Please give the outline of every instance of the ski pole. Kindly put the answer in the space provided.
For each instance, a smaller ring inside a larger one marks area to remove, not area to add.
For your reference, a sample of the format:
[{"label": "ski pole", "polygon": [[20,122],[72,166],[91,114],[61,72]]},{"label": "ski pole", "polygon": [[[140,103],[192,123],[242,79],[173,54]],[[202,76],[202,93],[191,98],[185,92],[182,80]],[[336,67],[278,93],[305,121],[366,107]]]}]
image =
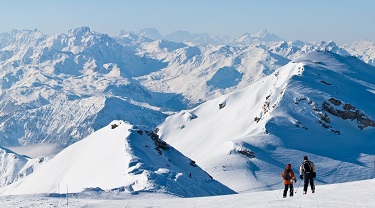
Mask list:
[{"label": "ski pole", "polygon": [[298,185],[296,190],[295,193],[297,193],[299,187],[302,181],[303,180],[300,180],[299,185]]}]

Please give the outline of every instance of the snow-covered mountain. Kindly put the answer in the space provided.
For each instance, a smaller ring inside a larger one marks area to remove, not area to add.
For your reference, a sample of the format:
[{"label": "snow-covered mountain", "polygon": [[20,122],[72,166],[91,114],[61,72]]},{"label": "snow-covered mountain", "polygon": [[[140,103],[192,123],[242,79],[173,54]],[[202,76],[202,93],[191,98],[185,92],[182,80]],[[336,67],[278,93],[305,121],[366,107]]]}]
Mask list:
[{"label": "snow-covered mountain", "polygon": [[276,69],[289,62],[289,60],[276,54],[272,53],[261,47],[255,46],[234,47],[221,45],[217,46],[210,45],[202,46],[192,46],[164,41],[157,41],[149,43],[145,43],[138,49],[138,54],[168,63],[166,67],[158,71],[136,78],[144,86],[152,91],[176,93],[181,95],[190,101],[190,107],[208,100],[244,87],[270,74]]},{"label": "snow-covered mountain", "polygon": [[175,42],[185,42],[194,44],[199,45],[208,45],[206,44],[220,45],[227,44],[230,40],[231,38],[227,36],[209,35],[211,34],[204,33],[200,34],[196,33],[191,33],[187,31],[178,30],[163,37],[167,40]]},{"label": "snow-covered mountain", "polygon": [[161,40],[165,38],[159,33],[159,31],[155,28],[144,28],[137,32],[138,35],[144,37],[148,38],[152,40]]},{"label": "snow-covered mountain", "polygon": [[107,126],[95,132],[86,138],[66,148],[31,174],[5,187],[0,190],[2,195],[10,195],[44,193],[64,193],[68,187],[70,193],[77,193],[89,189],[134,193],[146,191],[172,194],[185,197],[219,195],[236,193],[212,178],[191,160],[185,157],[181,153],[158,138],[157,134],[146,128],[138,126],[134,126],[122,121],[115,121]]},{"label": "snow-covered mountain", "polygon": [[[60,147],[65,147],[81,139],[115,119],[125,118],[132,123],[141,123],[152,128],[161,123],[171,111],[178,111],[243,87],[271,73],[277,68],[287,63],[287,59],[269,52],[264,48],[256,46],[235,47],[222,45],[218,46],[210,45],[195,46],[163,40],[152,40],[133,33],[122,33],[114,38],[92,31],[87,26],[70,30],[67,34],[43,35],[39,30],[14,30],[9,33],[0,34],[0,101],[0,121],[0,145],[13,146],[40,143],[58,143]],[[144,30],[142,34],[146,34],[157,33],[153,30]]]},{"label": "snow-covered mountain", "polygon": [[231,45],[267,45],[276,42],[284,41],[276,35],[268,32],[267,30],[263,30],[258,33],[254,34],[246,33],[241,36],[241,37],[230,40],[229,43]]},{"label": "snow-covered mountain", "polygon": [[355,42],[349,45],[349,44],[342,46],[354,56],[360,59],[366,63],[370,64],[374,66],[375,66],[375,41],[363,40],[361,41]]},{"label": "snow-covered mountain", "polygon": [[21,145],[44,142],[45,143],[58,143],[62,148],[81,139],[115,119],[120,119],[126,117],[127,121],[134,123],[141,123],[152,128],[164,120],[168,114],[163,112],[180,110],[185,108],[181,95],[151,92],[132,79],[133,76],[141,76],[157,70],[165,65],[157,60],[139,56],[107,35],[93,32],[87,26],[70,30],[67,34],[60,34],[49,36],[42,35],[39,31],[13,31],[9,33],[1,34],[0,50],[3,56],[0,62],[0,110],[0,130],[1,134],[0,144],[8,146]]},{"label": "snow-covered mountain", "polygon": [[0,147],[0,187],[3,187],[13,183],[23,178],[32,173],[39,167],[47,161],[49,160],[49,158],[40,156],[33,159],[24,155],[20,155],[8,149]]},{"label": "snow-covered mountain", "polygon": [[[164,68],[146,75],[134,78],[149,90],[160,92],[167,92],[181,94],[185,99],[189,101],[189,107],[194,106],[203,102],[247,86],[265,76],[269,75],[276,69],[284,65],[293,59],[303,54],[316,50],[329,51],[345,56],[351,55],[343,49],[339,47],[332,41],[315,44],[298,41],[292,41],[288,42],[282,41],[266,31],[263,31],[258,34],[254,35],[247,34],[256,42],[238,43],[233,46],[227,45],[208,44],[178,43],[171,41],[164,40],[148,41],[142,44],[136,49],[136,53],[141,56],[150,58],[166,64]],[[121,42],[121,37],[117,36],[116,38]],[[188,31],[185,35],[190,37]]]},{"label": "snow-covered mountain", "polygon": [[233,37],[216,35],[204,33],[190,33],[189,31],[179,30],[173,32],[164,36],[160,34],[158,30],[154,28],[145,28],[135,32],[129,32],[121,31],[117,36],[124,34],[130,33],[135,34],[142,37],[153,40],[166,40],[178,43],[189,43],[195,45],[229,45],[233,46],[248,45],[267,45],[276,42],[284,41],[276,35],[271,33],[266,30],[263,30],[257,33],[253,34],[249,33],[245,33],[238,37]]},{"label": "snow-covered mountain", "polygon": [[301,41],[291,41],[287,42],[283,41],[279,41],[279,42],[270,43],[266,50],[279,55],[282,56],[291,60],[309,52],[314,51],[329,51],[337,54],[343,56],[350,56],[351,54],[343,48],[339,47],[336,43],[332,41],[327,41],[329,42],[324,41],[317,43],[314,44]]},{"label": "snow-covered mountain", "polygon": [[[295,172],[304,155],[308,155],[318,166],[318,183],[332,183],[371,178],[373,173],[374,141],[374,67],[363,62],[365,56],[352,57],[353,52],[339,47],[333,41],[314,43],[299,41],[285,41],[265,31],[255,35],[247,34],[232,41],[204,34],[176,33],[176,38],[186,37],[181,41],[164,38],[154,29],[146,29],[136,33],[123,31],[114,37],[92,31],[87,26],[69,30],[66,34],[46,35],[37,30],[15,30],[0,35],[0,145],[8,147],[1,149],[0,186],[10,185],[3,189],[3,194],[14,194],[50,192],[65,192],[58,187],[68,183],[71,191],[78,192],[91,187],[114,191],[125,190],[134,194],[137,190],[150,191],[162,191],[181,196],[198,196],[233,193],[230,189],[239,192],[278,189],[280,184],[280,174],[286,163],[292,163]],[[55,144],[61,149],[68,147],[48,162],[46,157],[32,158],[15,153],[11,146],[19,146],[39,143]],[[149,132],[159,125],[159,135],[172,146],[167,150],[149,150],[154,141],[141,132]],[[120,130],[112,146],[106,140],[92,135],[109,135]],[[191,178],[182,164],[188,164],[189,158],[195,161],[200,167],[188,167],[192,174]],[[123,120],[120,126],[113,130],[108,125],[114,120]],[[114,173],[112,181],[104,181],[94,178]],[[80,180],[83,172],[92,177],[85,181]],[[116,167],[104,162],[115,159]],[[218,181],[210,179],[205,170]],[[42,186],[34,186],[37,181]],[[119,176],[125,174],[126,180]],[[66,164],[61,161],[73,161]],[[48,175],[55,171],[57,175]],[[114,150],[108,154],[107,149]]]},{"label": "snow-covered mountain", "polygon": [[278,188],[281,180],[280,174],[287,163],[291,163],[294,170],[298,173],[298,166],[302,161],[303,155],[308,155],[315,163],[317,167],[317,180],[321,183],[331,183],[367,179],[373,177],[373,164],[375,152],[375,111],[373,107],[375,101],[374,68],[353,57],[344,57],[328,51],[307,53],[303,55],[277,70],[271,75],[266,77],[243,89],[217,98],[207,102],[194,109],[181,112],[168,118],[159,128],[159,134],[161,138],[195,161],[210,174],[224,184],[238,192],[274,189]]}]

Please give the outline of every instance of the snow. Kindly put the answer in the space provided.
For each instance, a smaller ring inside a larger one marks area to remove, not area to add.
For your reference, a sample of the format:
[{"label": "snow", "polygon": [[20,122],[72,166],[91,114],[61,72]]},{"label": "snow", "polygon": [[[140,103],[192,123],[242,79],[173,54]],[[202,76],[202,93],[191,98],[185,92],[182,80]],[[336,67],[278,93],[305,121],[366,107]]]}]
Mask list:
[{"label": "snow", "polygon": [[[294,190],[297,191],[293,197],[282,198],[282,189],[271,191],[256,192],[230,195],[193,198],[180,198],[169,195],[159,194],[151,194],[147,193],[135,195],[115,195],[101,196],[94,192],[74,196],[69,195],[67,203],[65,195],[56,196],[40,195],[6,196],[0,197],[0,202],[3,208],[20,207],[37,208],[44,207],[63,207],[67,205],[72,208],[85,207],[99,208],[136,207],[195,207],[219,208],[224,207],[276,207],[320,207],[324,208],[333,207],[343,207],[347,208],[358,207],[375,207],[375,179],[369,180],[327,185],[323,185],[317,184],[316,191],[313,195],[310,191],[305,195],[302,194],[302,187],[297,185]],[[279,187],[282,186],[280,181]]]},{"label": "snow", "polygon": [[354,56],[360,59],[366,63],[370,64],[374,66],[375,66],[375,45],[374,41],[365,40],[359,41],[358,41],[351,44],[347,44],[342,47],[344,48]]},{"label": "snow", "polygon": [[[251,205],[262,207],[307,206],[330,207],[374,207],[374,180],[375,172],[374,165],[375,147],[374,71],[373,62],[374,42],[363,41],[341,48],[332,41],[315,43],[299,41],[284,42],[276,35],[263,31],[257,34],[248,34],[232,39],[205,34],[191,34],[185,31],[179,31],[163,37],[155,28],[147,28],[136,33],[122,33],[113,38],[93,31],[88,26],[69,30],[67,34],[43,35],[40,31],[16,30],[0,35],[0,133],[0,144],[10,149],[0,147],[0,202],[3,207],[40,207],[63,206],[65,193],[68,189],[72,207],[134,207],[247,207]],[[281,199],[281,186],[280,173],[289,162],[296,171],[305,154],[317,165],[317,193],[304,196],[300,192],[293,198]],[[157,126],[158,135],[151,131]]]},{"label": "snow", "polygon": [[[319,168],[317,179],[320,183],[328,184],[347,181],[368,179],[372,177],[375,151],[374,128],[369,126],[361,130],[360,120],[342,118],[329,113],[323,105],[330,105],[334,109],[343,111],[344,106],[355,106],[353,111],[359,112],[374,125],[375,112],[373,106],[374,95],[368,89],[375,90],[369,83],[375,79],[372,67],[352,57],[343,57],[330,52],[323,51],[307,53],[278,69],[272,74],[243,89],[206,102],[196,108],[178,113],[167,118],[165,122],[159,126],[161,138],[195,161],[212,176],[238,193],[253,191],[277,189],[278,174],[273,173],[283,170],[286,164],[290,163],[297,169],[304,155],[308,155],[316,163]],[[246,157],[241,154],[239,150],[246,150],[254,152],[256,158]],[[337,99],[341,101],[340,105],[335,106],[330,99]],[[186,119],[188,115],[194,115],[194,119]]]},{"label": "snow", "polygon": [[[77,192],[82,191],[82,187],[93,187],[97,186],[105,188],[112,187],[119,187],[124,183],[123,176],[120,170],[125,171],[126,167],[125,166],[130,160],[125,151],[116,150],[110,147],[118,146],[119,147],[123,146],[122,137],[115,135],[112,138],[104,139],[107,133],[99,130],[92,138],[88,138],[80,142],[65,149],[56,156],[38,171],[33,173],[28,179],[20,184],[15,184],[16,187],[25,187],[23,188],[19,188],[20,192],[12,192],[17,194],[40,193],[45,193],[52,192],[59,193],[58,186],[67,184],[72,192]],[[112,156],[115,158],[124,158],[124,163],[110,163],[103,149],[111,149]],[[127,129],[124,123],[124,127],[123,132]],[[53,174],[51,176],[51,170],[53,170]],[[86,152],[83,147],[87,149]]]},{"label": "snow", "polygon": [[214,180],[205,172],[197,166],[189,159],[182,155],[172,147],[162,146],[161,141],[157,141],[157,135],[146,128],[133,126],[123,121],[113,121],[107,126],[95,132],[86,138],[64,149],[53,158],[27,176],[11,184],[0,189],[0,195],[18,195],[44,193],[64,193],[66,185],[70,193],[79,193],[87,189],[112,190],[121,190],[128,193],[135,193],[143,191],[163,192],[181,196],[202,196],[224,194],[231,194],[235,192]]},{"label": "snow", "polygon": [[45,144],[30,145],[20,146],[6,147],[6,148],[18,153],[18,154],[27,156],[31,158],[36,158],[39,156],[45,156],[52,157],[56,155],[62,149],[57,148],[57,144],[51,144],[43,143]]},{"label": "snow", "polygon": [[[257,43],[246,43],[230,44],[226,38],[203,34],[182,33],[191,42],[179,43],[168,40],[161,40],[160,34],[153,28],[147,28],[138,32],[123,32],[114,37],[93,31],[88,26],[70,29],[67,33],[46,35],[37,30],[14,30],[8,33],[0,34],[0,105],[2,122],[0,126],[1,137],[0,146],[20,146],[44,143],[58,143],[60,149],[80,140],[116,119],[123,119],[135,124],[141,124],[153,128],[160,124],[170,113],[192,108],[204,102],[243,88],[271,74],[278,68],[287,64],[290,60],[313,50],[330,50],[344,55],[343,51],[333,41],[313,44],[300,41],[288,42],[281,41],[277,36],[264,31],[257,34],[245,34],[252,40],[258,39]],[[124,109],[118,112],[122,105],[129,106],[129,110]],[[98,114],[107,116],[102,122],[99,118]],[[226,83],[219,82],[225,78],[232,78]],[[143,36],[154,37],[157,41]],[[141,113],[145,109],[148,113]]]}]

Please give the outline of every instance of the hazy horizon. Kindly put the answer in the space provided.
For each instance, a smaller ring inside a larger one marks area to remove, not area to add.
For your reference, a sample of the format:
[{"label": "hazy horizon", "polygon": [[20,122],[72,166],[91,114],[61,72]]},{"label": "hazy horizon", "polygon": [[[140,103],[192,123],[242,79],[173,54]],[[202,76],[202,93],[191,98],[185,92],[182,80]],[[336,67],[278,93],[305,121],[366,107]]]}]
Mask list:
[{"label": "hazy horizon", "polygon": [[96,0],[84,0],[78,1],[68,0],[63,2],[43,0],[29,1],[14,0],[2,3],[4,10],[0,15],[1,19],[6,20],[1,24],[0,33],[8,32],[14,29],[27,29],[32,30],[36,28],[46,34],[66,33],[70,29],[85,26],[89,27],[94,31],[114,35],[120,31],[137,31],[143,28],[156,28],[163,36],[178,30],[188,31],[192,33],[205,33],[223,36],[237,37],[247,32],[254,34],[265,29],[287,40],[320,41],[327,41],[332,40],[340,44],[363,40],[375,40],[375,28],[371,27],[375,14],[372,10],[375,6],[375,1],[368,0],[354,1],[350,0],[334,1],[317,0],[312,2],[303,2],[296,0],[285,1],[285,2],[274,0],[256,1],[236,0],[229,2],[225,2],[166,0],[158,2],[150,0],[137,1],[123,0],[100,1]]}]

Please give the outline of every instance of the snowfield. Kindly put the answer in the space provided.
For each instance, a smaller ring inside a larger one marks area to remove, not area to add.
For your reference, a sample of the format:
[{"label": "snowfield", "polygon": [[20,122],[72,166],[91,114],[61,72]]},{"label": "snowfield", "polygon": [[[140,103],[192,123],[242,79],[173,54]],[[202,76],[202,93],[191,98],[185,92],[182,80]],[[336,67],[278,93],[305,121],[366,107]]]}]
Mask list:
[{"label": "snowfield", "polygon": [[[282,190],[267,191],[237,194],[232,195],[190,198],[180,198],[169,195],[154,193],[144,193],[135,195],[110,193],[106,195],[94,192],[75,195],[69,195],[67,203],[66,195],[54,195],[56,196],[42,195],[4,196],[0,197],[0,201],[1,207],[6,208],[20,207],[29,208],[40,208],[69,207],[76,208],[80,207],[101,208],[112,208],[135,207],[139,208],[164,207],[169,207],[194,208],[198,207],[213,208],[219,208],[234,207],[238,208],[257,207],[283,207],[287,208],[292,207],[306,207],[337,208],[335,207],[350,208],[357,207],[370,208],[375,207],[375,179],[360,181],[327,185],[317,184],[315,193],[308,192],[305,196],[302,193],[302,187],[295,188],[296,194],[292,197],[282,198]],[[282,186],[280,181],[280,187]]]}]

